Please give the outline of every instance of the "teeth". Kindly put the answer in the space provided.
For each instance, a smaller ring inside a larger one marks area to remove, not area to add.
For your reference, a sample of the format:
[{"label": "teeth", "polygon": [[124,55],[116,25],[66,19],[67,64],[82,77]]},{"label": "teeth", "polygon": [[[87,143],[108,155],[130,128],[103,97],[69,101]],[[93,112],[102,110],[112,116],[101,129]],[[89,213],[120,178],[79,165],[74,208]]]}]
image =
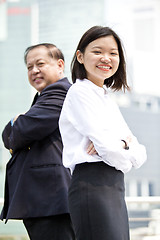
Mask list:
[{"label": "teeth", "polygon": [[97,66],[100,68],[107,69],[107,70],[111,68],[108,66]]}]

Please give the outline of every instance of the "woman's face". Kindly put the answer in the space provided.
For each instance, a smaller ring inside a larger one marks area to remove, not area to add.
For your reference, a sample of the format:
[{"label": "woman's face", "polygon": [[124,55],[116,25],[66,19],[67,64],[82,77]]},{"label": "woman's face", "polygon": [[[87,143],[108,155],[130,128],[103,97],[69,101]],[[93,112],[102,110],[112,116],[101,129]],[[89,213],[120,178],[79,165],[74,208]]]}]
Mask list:
[{"label": "woman's face", "polygon": [[78,49],[77,54],[77,59],[80,63],[84,65],[88,79],[98,86],[103,87],[105,79],[110,77],[115,74],[118,68],[120,59],[119,56],[118,46],[113,36],[105,36],[107,37],[102,37],[95,40],[88,44],[86,48],[84,53],[81,53]]}]

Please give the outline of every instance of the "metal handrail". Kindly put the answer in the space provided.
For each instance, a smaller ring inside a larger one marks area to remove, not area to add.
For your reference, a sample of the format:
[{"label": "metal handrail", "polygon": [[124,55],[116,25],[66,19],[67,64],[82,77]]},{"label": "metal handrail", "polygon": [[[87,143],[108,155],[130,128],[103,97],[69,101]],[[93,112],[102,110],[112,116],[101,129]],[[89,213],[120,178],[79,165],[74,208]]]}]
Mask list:
[{"label": "metal handrail", "polygon": [[[138,227],[130,228],[132,239],[142,239],[147,236],[156,237],[158,236],[159,237],[155,239],[160,239],[160,231],[156,229],[160,229],[159,228],[160,214],[159,215],[160,196],[152,196],[148,197],[144,196],[146,197],[125,197],[126,202],[127,206],[128,209],[132,208],[132,204],[135,209],[139,209],[141,212],[141,207],[146,210],[147,208],[148,210],[150,205],[152,211],[153,205],[153,204],[157,205],[155,211],[158,211],[157,214],[151,214],[151,215],[146,217],[136,216],[134,217],[130,216],[129,218],[129,222],[135,226],[135,224],[136,222]],[[140,222],[145,222],[147,225],[147,227],[144,227],[140,228],[139,225]],[[2,198],[0,198],[0,202],[1,208],[5,200]]]},{"label": "metal handrail", "polygon": [[156,204],[160,204],[160,196],[148,196],[146,197],[126,197],[125,199],[127,204],[134,203],[143,203]]}]

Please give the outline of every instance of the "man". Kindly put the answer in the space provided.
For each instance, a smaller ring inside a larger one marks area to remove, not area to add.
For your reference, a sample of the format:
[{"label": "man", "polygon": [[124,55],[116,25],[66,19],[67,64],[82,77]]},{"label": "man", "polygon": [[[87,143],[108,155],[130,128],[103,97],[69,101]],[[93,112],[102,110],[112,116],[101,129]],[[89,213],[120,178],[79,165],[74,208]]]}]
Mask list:
[{"label": "man", "polygon": [[1,219],[22,219],[31,240],[70,240],[74,239],[74,235],[71,223],[68,209],[67,194],[71,176],[69,170],[62,165],[62,143],[58,125],[59,117],[65,96],[71,84],[68,81],[64,76],[64,58],[62,53],[54,44],[43,44],[33,45],[25,50],[25,61],[28,71],[28,78],[31,85],[38,91],[31,107],[27,112],[16,117],[7,124],[2,134],[5,147],[9,150],[12,156],[6,167],[5,196],[4,206],[1,215]]}]

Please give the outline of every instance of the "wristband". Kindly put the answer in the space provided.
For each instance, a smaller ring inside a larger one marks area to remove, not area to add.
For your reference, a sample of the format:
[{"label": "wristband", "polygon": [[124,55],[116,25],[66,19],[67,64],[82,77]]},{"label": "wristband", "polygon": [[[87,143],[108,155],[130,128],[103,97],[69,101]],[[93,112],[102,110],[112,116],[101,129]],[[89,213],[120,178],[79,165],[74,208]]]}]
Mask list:
[{"label": "wristband", "polygon": [[124,148],[125,150],[129,150],[129,146],[128,146],[126,141],[124,140],[120,140],[125,143],[125,147]]}]

